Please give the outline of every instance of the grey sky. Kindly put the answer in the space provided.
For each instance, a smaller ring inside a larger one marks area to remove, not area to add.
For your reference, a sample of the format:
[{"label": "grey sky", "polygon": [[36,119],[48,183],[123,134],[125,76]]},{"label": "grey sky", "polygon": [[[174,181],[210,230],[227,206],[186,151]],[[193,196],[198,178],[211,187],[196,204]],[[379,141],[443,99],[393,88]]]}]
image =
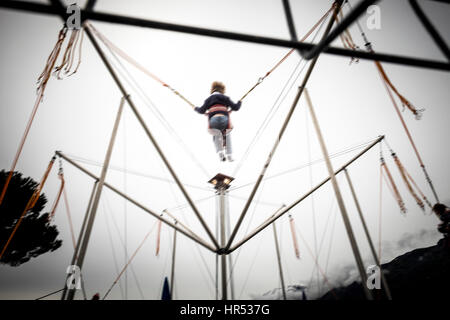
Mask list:
[{"label": "grey sky", "polygon": [[[208,96],[210,83],[219,79],[227,85],[227,93],[235,102],[288,51],[282,48],[170,32],[93,22],[95,27],[131,56],[198,105]],[[78,157],[102,162],[121,94],[86,37],[79,73],[62,81],[51,79],[17,167],[25,175],[39,180],[54,151],[59,150]],[[350,59],[322,54],[310,79],[308,87],[330,152],[341,150],[384,134],[406,167],[430,199],[432,195],[373,63],[365,60],[349,66]],[[235,163],[219,163],[206,127],[206,120],[168,90],[128,65],[128,69],[209,173],[205,175],[160,123],[134,91],[130,91],[146,121],[183,182],[208,189],[187,188],[194,200],[213,195],[206,182],[218,172],[232,173],[299,59],[295,53],[245,100],[241,110],[232,114]],[[1,9],[0,14],[0,69],[0,94],[2,101],[0,112],[0,168],[9,168],[35,99],[36,81],[55,42],[61,23],[57,17],[29,14]],[[228,1],[195,0],[189,1],[99,1],[96,10],[175,23],[289,39],[282,4],[280,0]],[[422,120],[417,121],[407,109],[403,113],[442,201],[449,204],[450,176],[448,157],[450,78],[447,72],[383,64],[393,83],[417,107],[426,109]],[[130,256],[156,220],[105,189],[86,258],[84,271],[89,297],[96,292],[104,294],[116,276],[106,221],[110,224],[119,270],[126,263],[120,239],[127,224],[127,248]],[[64,243],[58,251],[41,256],[18,268],[0,266],[0,299],[32,299],[62,287],[73,249],[65,209],[61,202],[55,220]],[[383,185],[382,241],[387,249],[381,260],[386,261],[414,247],[433,245],[439,236],[436,231],[437,218],[421,212],[407,191],[386,149],[386,159],[408,208],[406,217],[402,216],[387,187]],[[443,61],[443,57],[417,19],[406,1],[381,1],[381,30],[365,30],[375,50]],[[236,297],[245,298],[271,290],[279,285],[272,230],[268,228],[242,248],[235,269]],[[325,164],[319,164],[264,182],[255,199],[270,203],[251,207],[237,236],[238,240],[268,217],[283,203],[289,204],[311,188],[310,173],[314,185],[326,176]],[[213,299],[213,285],[208,272],[214,273],[214,255],[196,246],[184,236],[179,234],[175,298]],[[171,177],[127,106],[112,157],[112,165],[167,178]],[[328,267],[331,274],[354,261],[331,187],[327,185],[314,195],[318,243],[322,238],[327,220],[331,216],[319,261],[325,269],[330,242],[332,246]],[[320,149],[302,97],[268,172],[269,176],[321,157]],[[163,225],[160,257],[155,257],[155,230],[136,257],[133,267],[147,299],[159,299],[163,277],[170,273],[171,230]],[[185,201],[175,185],[140,177],[110,170],[107,180],[157,212],[182,205]],[[373,238],[379,242],[379,150],[378,146],[349,168]],[[238,186],[255,181],[264,163],[302,78],[302,74],[236,176],[233,185]],[[278,221],[287,284],[308,284],[314,264],[305,244],[299,236],[301,261],[295,259],[287,215]],[[76,234],[80,227],[93,181],[64,162],[68,196]],[[297,34],[304,35],[330,6],[332,1],[291,1]],[[291,211],[307,244],[314,251],[312,200],[308,199]],[[419,1],[446,41],[450,43],[449,23],[450,7],[438,2]],[[371,257],[345,180],[338,177],[364,258]],[[215,199],[197,204],[208,224],[214,231]],[[172,211],[183,217],[201,237],[208,238],[190,209]],[[51,205],[60,184],[54,169],[44,190]],[[235,223],[245,203],[241,198],[230,197],[231,224]],[[127,270],[128,298],[140,299],[132,273]],[[396,245],[406,234],[417,235],[419,240],[403,246]],[[231,196],[248,197],[251,186],[231,192]],[[350,30],[356,43],[363,48],[362,39],[353,25]],[[332,160],[335,168],[351,157],[354,152]],[[116,286],[109,298],[122,299],[120,287]],[[332,241],[330,229],[336,214],[336,224]],[[91,170],[99,174],[99,166],[86,165]],[[118,225],[119,233],[113,225],[112,215]],[[308,135],[312,149],[308,153]],[[343,46],[337,39],[332,45]],[[365,17],[360,21],[365,29]]]}]

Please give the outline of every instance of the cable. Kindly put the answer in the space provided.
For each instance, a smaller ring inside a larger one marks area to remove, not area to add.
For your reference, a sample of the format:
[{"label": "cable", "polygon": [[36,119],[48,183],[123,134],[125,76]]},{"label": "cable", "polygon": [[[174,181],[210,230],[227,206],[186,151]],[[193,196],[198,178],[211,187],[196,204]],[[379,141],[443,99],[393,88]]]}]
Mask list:
[{"label": "cable", "polygon": [[[316,214],[315,207],[314,194],[311,194],[310,198],[311,200],[311,205],[312,219],[314,238],[314,246],[315,254],[318,258],[319,254],[317,244],[317,233],[316,220],[315,218]],[[309,128],[309,113],[305,108],[305,126],[306,136],[308,155],[308,161],[311,162],[311,148]],[[313,186],[313,182],[312,165],[307,168],[309,169],[309,173],[310,187],[312,190]],[[317,269],[317,275],[316,273],[318,290],[320,291],[319,271]]]},{"label": "cable", "polygon": [[[240,292],[238,299],[239,301],[240,299],[248,281],[252,270],[255,262],[256,262],[256,259],[261,247],[262,241],[260,241],[257,249],[255,252],[253,259],[247,274],[243,285]],[[228,284],[228,281],[227,282]]]},{"label": "cable", "polygon": [[[117,275],[119,275],[120,272],[119,269],[115,252],[109,223],[107,214],[104,215],[105,219],[107,228],[108,236],[110,244],[112,254],[115,270]],[[124,294],[121,281],[119,281],[119,287],[122,299],[124,299]],[[105,203],[106,202],[102,201],[103,209],[105,212],[106,213]]]},{"label": "cable", "polygon": [[56,291],[50,293],[35,299],[36,300],[40,300],[44,298],[55,294],[64,290],[66,288],[61,288],[63,289],[60,289]]},{"label": "cable", "polygon": [[[277,62],[264,76],[259,78],[255,84],[241,97],[240,102],[259,85],[279,66],[297,49],[293,48],[286,54],[282,57],[282,59]],[[316,23],[303,37],[303,38],[298,41],[302,42],[306,40],[312,32],[316,29],[319,24],[323,23],[323,22],[329,14],[336,6],[336,2],[334,2],[331,7]]]},{"label": "cable", "polygon": [[297,227],[297,231],[305,245],[307,249],[311,256],[312,257],[313,257],[315,264],[322,275],[324,279],[325,283],[326,282],[330,289],[331,294],[337,299],[338,299],[337,295],[335,293],[333,288],[328,279],[326,275],[321,268],[318,261],[318,257],[314,257],[314,255],[312,251],[306,241],[302,235],[298,226]]},{"label": "cable", "polygon": [[[291,81],[301,64],[305,59],[302,57],[285,83],[280,93],[275,100],[266,116],[246,150],[243,156],[236,167],[233,173],[233,176],[236,176],[238,172],[247,158],[251,150],[255,146],[257,142],[260,138],[267,127],[269,123],[273,117],[277,112],[294,85],[297,81],[299,77],[302,73],[308,62],[306,62],[297,74],[294,81]],[[325,20],[323,20],[319,28],[313,38],[312,41],[313,43],[317,36],[320,32],[324,24]],[[287,91],[286,89],[289,84],[290,81],[291,83]],[[284,96],[282,95],[284,91]],[[328,11],[327,17],[329,13]]]},{"label": "cable", "polygon": [[[323,162],[326,159],[320,158],[319,158],[309,163],[306,163],[298,167],[293,168],[267,177],[262,180],[264,181],[278,177],[292,172],[297,171],[310,166],[313,165]],[[332,153],[330,153],[330,159],[335,158],[346,154],[351,152],[362,148],[374,142],[377,139],[372,139],[371,141],[363,143]],[[234,191],[254,184],[252,181],[251,183],[247,183],[240,186],[234,187],[230,189],[230,191]]]},{"label": "cable", "polygon": [[[201,170],[205,175],[208,179],[210,177],[209,173],[202,164],[195,156],[176,132],[164,116],[159,110],[140,85],[135,79],[110,47],[106,46],[113,57],[117,63],[123,70],[122,72],[113,61],[109,60],[110,62],[120,74],[122,77],[129,85],[140,97],[149,110],[155,115],[168,132],[175,140],[185,151],[189,155],[193,161]],[[127,75],[126,77],[124,73]]]},{"label": "cable", "polygon": [[[125,172],[133,175],[151,179],[167,182],[175,184],[175,183],[172,179],[164,178],[152,175],[147,173],[143,173],[135,170],[127,170],[124,168],[119,167],[110,165],[107,170],[112,170],[120,172]],[[72,160],[91,165],[99,167],[103,167],[103,162],[92,160],[85,158],[69,154],[65,155]],[[184,184],[185,186],[205,191],[211,191],[211,188],[202,187],[188,184]]]},{"label": "cable", "polygon": [[173,93],[178,96],[187,103],[193,108],[196,106],[186,98],[178,91],[163,81],[158,77],[149,71],[133,59],[122,50],[115,45],[95,28],[93,26],[90,22],[86,21],[85,26],[89,28],[111,51],[115,51],[118,54],[124,59],[145,74],[169,89]]},{"label": "cable", "polygon": [[[255,203],[255,205],[246,229],[244,233],[246,235],[249,229],[257,208],[258,208],[258,203],[260,203],[260,201],[263,191],[265,184],[264,180],[262,183],[262,184],[258,197]],[[236,257],[234,260],[233,265],[230,269],[230,274],[227,280],[227,286],[230,281],[231,281],[231,277],[234,272],[234,269],[235,267],[241,252],[242,246],[238,249],[238,251]]]},{"label": "cable", "polygon": [[141,243],[130,258],[127,263],[114,281],[110,288],[108,290],[105,294],[102,300],[105,300],[108,295],[111,291],[114,286],[120,278],[123,273],[130,264],[147,239],[150,234],[151,234],[153,230],[156,225],[156,220],[155,222],[149,231],[146,235]]},{"label": "cable", "polygon": [[[124,247],[124,241],[120,233],[120,229],[119,228],[116,220],[113,214],[113,212],[110,206],[110,202],[109,202],[107,194],[104,194],[104,197],[108,211],[107,212],[110,216],[112,220],[122,247]],[[142,299],[145,300],[145,298],[141,287],[133,266],[134,265],[130,263],[130,268],[135,281],[137,287]],[[130,257],[125,256],[127,262],[129,258]]]}]

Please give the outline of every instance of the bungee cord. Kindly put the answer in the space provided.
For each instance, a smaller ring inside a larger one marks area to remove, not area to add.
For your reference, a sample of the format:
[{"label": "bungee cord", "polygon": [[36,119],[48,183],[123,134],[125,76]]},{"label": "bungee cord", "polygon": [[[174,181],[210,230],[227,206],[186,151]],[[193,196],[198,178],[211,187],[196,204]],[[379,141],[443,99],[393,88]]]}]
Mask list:
[{"label": "bungee cord", "polygon": [[[113,50],[108,46],[106,46],[111,55],[114,59],[116,61],[117,65],[113,61],[109,60],[125,81],[129,84],[130,88],[136,92],[141,99],[144,104],[161,123],[163,126],[172,137],[184,150],[190,157],[193,162],[198,166],[200,170],[204,173],[205,177],[209,178],[210,174],[203,165],[197,158],[191,150],[186,144],[180,136],[171,125],[170,123],[155,104],[150,98],[146,92],[139,83],[121,61],[114,50]],[[119,69],[116,65],[120,66]]]},{"label": "bungee cord", "polygon": [[[424,174],[426,180],[434,196],[437,203],[439,203],[439,199],[433,183],[426,169],[419,152],[406,123],[402,114],[393,96],[392,92],[394,92],[401,102],[403,106],[408,108],[415,116],[418,121],[421,117],[424,109],[417,109],[401,94],[399,92],[390,80],[380,62],[375,60],[374,62],[377,68],[379,74],[382,80],[386,90],[394,107],[395,111],[398,116],[412,147],[414,151]],[[364,41],[366,49],[371,53],[375,53],[372,44],[368,39],[361,26],[357,18],[356,23],[360,32],[361,36]],[[349,1],[347,3],[351,10],[351,5]]]},{"label": "bungee cord", "polygon": [[[308,64],[302,56],[299,61],[287,80],[279,94],[275,100],[257,131],[233,172],[233,176],[236,176],[243,164],[258,141],[267,127],[271,120],[277,112],[302,73]],[[324,16],[326,17],[320,20],[320,25],[312,39],[312,43],[316,39],[323,27],[327,18],[334,6]],[[317,28],[317,24],[304,36],[307,37]],[[302,68],[298,72],[299,67],[305,61]],[[288,55],[290,55],[295,49],[289,51]],[[295,79],[291,81],[296,73]]]}]

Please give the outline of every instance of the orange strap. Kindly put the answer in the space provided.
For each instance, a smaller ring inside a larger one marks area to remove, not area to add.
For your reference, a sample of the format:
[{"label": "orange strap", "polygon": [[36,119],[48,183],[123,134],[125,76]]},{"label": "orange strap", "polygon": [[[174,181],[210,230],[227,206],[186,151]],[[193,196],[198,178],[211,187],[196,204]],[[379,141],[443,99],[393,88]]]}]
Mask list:
[{"label": "orange strap", "polygon": [[63,195],[66,208],[66,212],[68,219],[71,235],[73,246],[75,250],[77,242],[76,243],[73,225],[70,209],[68,201],[67,193],[66,192],[66,188],[64,187],[63,191]]},{"label": "orange strap", "polygon": [[408,179],[405,169],[399,159],[395,153],[393,153],[392,156],[398,168],[406,186],[410,193],[413,197],[420,208],[423,210],[425,209],[424,203],[422,201],[417,195],[411,185]]},{"label": "orange strap", "polygon": [[381,247],[382,235],[382,213],[383,209],[382,205],[383,205],[382,199],[383,193],[383,177],[384,179],[383,171],[383,167],[384,166],[380,165],[380,170],[379,189],[379,205],[378,234],[378,255],[380,262],[381,260],[381,255],[382,251]]},{"label": "orange strap", "polygon": [[400,94],[396,88],[392,83],[386,73],[383,67],[379,61],[374,61],[375,64],[381,76],[383,81],[391,88],[398,97],[402,103],[402,105],[408,108],[416,117],[416,119],[420,119],[423,109],[420,110],[414,107],[404,96]]},{"label": "orange strap", "polygon": [[426,204],[431,208],[433,207],[429,200],[427,198],[423,193],[419,187],[418,187],[416,183],[410,175],[405,168],[405,173],[406,173],[409,179],[413,184],[415,187],[417,191],[420,195]]},{"label": "orange strap", "polygon": [[54,202],[48,219],[49,221],[53,219],[54,215],[63,191],[65,183],[64,179],[63,174],[61,171],[59,174],[58,172],[58,176],[61,181],[60,187],[56,198]]},{"label": "orange strap", "polygon": [[[57,78],[61,80],[61,72],[64,71],[65,76],[70,76],[76,73],[81,63],[82,46],[84,34],[82,29],[73,29],[63,56],[63,60],[59,66],[55,67],[54,71],[57,75]],[[78,46],[78,62],[73,72],[71,72],[72,67],[75,59],[77,46]]]},{"label": "orange strap", "polygon": [[159,255],[160,247],[161,230],[162,225],[162,221],[160,220],[158,220],[157,230],[156,245],[156,251],[155,255],[157,256]]},{"label": "orange strap", "polygon": [[413,192],[413,196],[420,207],[424,210],[424,203],[426,203],[428,207],[432,208],[433,206],[418,186],[415,181],[402,164],[397,156],[395,154],[396,161],[398,161],[398,166],[400,165],[403,173],[402,176],[404,176],[404,179],[407,178],[408,184],[409,185],[408,189],[412,189],[412,188],[409,184],[409,182],[412,183],[415,188],[415,189],[420,196],[423,200],[423,203],[419,198],[417,201],[418,196]]},{"label": "orange strap", "polygon": [[85,26],[89,28],[110,50],[115,52],[139,70],[169,89],[176,95],[178,96],[187,103],[193,108],[196,106],[186,98],[178,91],[162,80],[154,74],[149,71],[140,64],[121,49],[114,44],[107,38],[97,30],[95,28],[92,24],[86,21]]},{"label": "orange strap", "polygon": [[386,163],[383,158],[380,159],[381,163],[381,166],[384,170],[388,179],[386,182],[391,188],[391,190],[399,206],[402,213],[405,214],[406,212],[407,211],[403,200],[393,179],[389,169]]},{"label": "orange strap", "polygon": [[64,200],[66,209],[66,212],[68,219],[71,235],[73,245],[74,249],[76,247],[76,243],[73,226],[72,219],[69,206],[66,190],[65,186],[65,182],[64,175],[61,169],[58,175],[58,176],[61,181],[60,188],[58,192],[57,196],[52,207],[51,213],[50,213],[49,217],[49,221],[53,219],[59,202],[62,194],[64,196]]},{"label": "orange strap", "polygon": [[31,196],[24,209],[21,215],[17,221],[12,232],[11,233],[0,254],[0,259],[1,259],[6,250],[20,225],[26,213],[34,207],[40,196],[42,190],[56,158],[54,157],[53,157],[48,165],[48,166],[38,186]]},{"label": "orange strap", "polygon": [[[297,49],[293,48],[281,58],[264,76],[259,78],[257,82],[241,97],[240,102],[259,85],[280,65]],[[311,34],[326,18],[329,14],[336,6],[336,2],[334,2],[331,7],[318,21],[303,37],[303,38],[298,41],[302,42],[306,40]]]},{"label": "orange strap", "polygon": [[67,30],[64,26],[59,33],[58,40],[53,49],[47,60],[46,66],[41,74],[38,79],[38,95],[35,101],[35,103],[30,116],[15,156],[10,170],[7,178],[3,186],[2,191],[0,195],[0,206],[2,203],[4,198],[11,179],[18,161],[32,124],[39,106],[42,100],[46,86],[51,75],[52,70],[55,64],[65,38]]},{"label": "orange strap", "polygon": [[[356,44],[355,44],[351,35],[347,28],[340,34],[340,38],[342,42],[344,47],[347,49],[355,50],[358,48]],[[342,7],[338,15],[335,16],[336,23],[339,23],[340,19],[343,19]]]},{"label": "orange strap", "polygon": [[295,231],[295,223],[291,215],[289,215],[289,219],[291,232],[292,236],[294,249],[296,258],[299,259],[300,259],[300,254],[299,250],[298,243]]}]

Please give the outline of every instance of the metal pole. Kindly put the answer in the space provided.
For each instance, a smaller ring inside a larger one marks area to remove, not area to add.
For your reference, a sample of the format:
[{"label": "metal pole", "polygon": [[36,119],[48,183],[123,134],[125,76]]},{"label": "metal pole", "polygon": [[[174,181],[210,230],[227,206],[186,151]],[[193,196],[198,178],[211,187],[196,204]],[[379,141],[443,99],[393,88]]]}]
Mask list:
[{"label": "metal pole", "polygon": [[210,238],[217,249],[219,248],[218,242],[214,237],[209,228],[200,214],[194,203],[187,192],[165,156],[160,147],[142,118],[130,96],[126,92],[126,91],[118,77],[91,32],[88,26],[85,30],[87,34],[95,49],[116,83],[118,87],[123,94],[126,98],[128,104],[132,110],[140,124],[161,158],[183,194],[186,199],[197,217]]},{"label": "metal pole", "polygon": [[275,247],[277,256],[279,272],[280,279],[282,292],[283,298],[283,300],[287,300],[286,295],[284,280],[282,268],[281,258],[279,248],[277,233],[276,228],[276,222],[273,222],[272,226],[273,226],[274,239],[275,243]]},{"label": "metal pole", "polygon": [[[230,288],[231,300],[235,300],[234,279],[232,265],[233,267],[233,263],[232,254],[228,254],[229,276]],[[230,235],[231,229],[230,219],[229,202],[229,196],[227,191],[224,196],[225,198],[226,209],[225,213],[226,217],[226,233],[227,239]]]},{"label": "metal pole", "polygon": [[[281,208],[277,210],[273,216],[269,218],[259,226],[253,231],[233,246],[228,252],[232,252],[241,246],[267,227],[273,222],[289,211],[312,194],[324,185],[331,179],[328,177],[321,182],[301,197],[289,205],[284,207],[284,209]],[[339,169],[335,171],[335,175],[339,173],[358,159],[385,138],[381,135],[380,137],[354,157],[346,163]]]},{"label": "metal pole", "polygon": [[[218,300],[219,298],[219,253],[216,253],[215,258],[215,299]],[[220,216],[219,203],[220,199],[216,196],[216,214],[215,218],[216,230],[216,236],[218,240],[220,237]]]},{"label": "metal pole", "polygon": [[[170,290],[172,300],[174,300],[174,290],[173,292],[174,284],[174,277],[175,267],[176,249],[176,245],[177,233],[176,229],[173,229],[174,234],[173,237],[173,242],[172,261],[171,271]],[[176,225],[177,224],[177,220],[175,220],[174,225]]]},{"label": "metal pole", "polygon": [[[314,57],[323,52],[325,48],[356,20],[361,14],[365,13],[366,9],[371,5],[377,2],[379,0],[363,0],[357,4],[353,10],[343,18],[341,22],[325,37],[312,49],[310,51],[306,52],[303,51],[303,57],[306,59],[310,59]],[[342,1],[338,1],[338,6],[344,2]],[[335,18],[333,16],[333,21]],[[340,7],[338,11],[339,13]]]},{"label": "metal pole", "polygon": [[168,209],[164,209],[163,212],[163,214],[166,214],[178,223],[175,224],[174,222],[174,225],[178,224],[179,225],[182,227],[194,237],[198,237],[189,227],[177,219],[173,214],[168,211]]},{"label": "metal pole", "polygon": [[363,288],[367,299],[369,300],[373,300],[373,296],[366,286],[367,279],[361,255],[359,251],[353,231],[347,213],[343,199],[335,175],[321,130],[307,89],[305,87],[305,96],[310,113],[323,154],[334,191],[340,210],[347,233],[351,246],[356,262],[361,278]]},{"label": "metal pole", "polygon": [[[94,20],[123,25],[127,25],[179,32],[240,41],[252,43],[256,43],[298,49],[305,51],[315,48],[315,44],[259,36],[255,35],[230,32],[168,23],[112,14],[104,13],[95,11],[81,10],[81,16],[83,20]],[[371,53],[346,49],[335,47],[324,47],[323,53],[336,55],[340,56],[394,63],[403,65],[450,71],[450,64],[443,62],[389,54],[379,53]],[[61,15],[61,10],[52,6],[28,1],[6,0],[0,1],[0,7],[36,13],[42,13],[56,15]]]},{"label": "metal pole", "polygon": [[[97,179],[94,183],[90,196],[87,208],[79,234],[75,249],[72,257],[71,264],[71,265],[75,265],[78,254],[80,247],[81,242],[85,232],[86,224],[88,220],[90,210],[92,203],[93,198],[98,183]],[[69,275],[67,275],[65,283],[63,292],[61,296],[61,300],[65,300],[66,299],[67,289],[67,285],[66,285]]]},{"label": "metal pole", "polygon": [[434,27],[418,4],[416,0],[409,0],[411,6],[413,10],[427,31],[448,61],[450,61],[450,50],[446,43],[435,28]]},{"label": "metal pole", "polygon": [[[176,226],[172,223],[163,218],[158,214],[151,210],[132,198],[120,191],[106,182],[105,181],[104,186],[108,188],[120,196],[124,198],[151,215],[156,218],[160,220],[167,225],[175,229],[186,236],[192,240],[196,241],[196,242],[209,250],[213,252],[217,252],[217,250],[197,235],[191,231],[188,232]],[[99,181],[99,178],[89,171],[73,161],[59,151],[57,151],[56,154],[92,178]]]},{"label": "metal pole", "polygon": [[[294,21],[292,16],[292,12],[290,7],[289,0],[282,0],[284,10],[289,31],[291,38],[292,41],[298,41],[298,40],[295,28]],[[300,50],[297,50],[297,51],[300,55],[301,57],[301,54]]]},{"label": "metal pole", "polygon": [[[101,173],[97,186],[93,200],[86,228],[79,251],[79,254],[77,258],[76,265],[82,270],[83,265],[85,256],[89,242],[98,207],[109,164],[114,144],[122,113],[125,100],[125,97],[122,97],[117,114],[114,125],[111,135],[107,151],[105,156]],[[75,289],[70,289],[68,299],[72,301]]]},{"label": "metal pole", "polygon": [[[266,161],[255,185],[245,205],[243,210],[231,235],[226,246],[225,250],[229,249],[246,214],[264,176],[268,167],[285,131],[300,98],[303,92],[303,89],[306,85],[318,59],[319,55],[314,57],[306,73],[301,86],[299,87],[298,92],[296,96],[286,117],[282,127],[277,137],[277,139]],[[331,29],[335,20],[335,17],[339,11],[342,3],[342,1],[339,1],[334,11],[333,12],[333,16],[329,22],[322,38],[323,39],[327,36]]]},{"label": "metal pole", "polygon": [[387,281],[381,268],[381,264],[376,252],[373,242],[371,237],[365,220],[355,191],[350,177],[347,169],[344,169],[345,175],[349,185],[357,210],[359,216],[365,233],[372,253],[375,262],[380,269],[381,279],[388,300],[392,300],[391,293]]},{"label": "metal pole", "polygon": [[[219,197],[220,222],[221,242],[222,249],[226,243],[225,228],[225,192],[226,192],[225,188],[221,187],[218,189]],[[221,264],[222,286],[222,300],[227,300],[227,276],[226,255],[222,253],[221,258]]]}]

